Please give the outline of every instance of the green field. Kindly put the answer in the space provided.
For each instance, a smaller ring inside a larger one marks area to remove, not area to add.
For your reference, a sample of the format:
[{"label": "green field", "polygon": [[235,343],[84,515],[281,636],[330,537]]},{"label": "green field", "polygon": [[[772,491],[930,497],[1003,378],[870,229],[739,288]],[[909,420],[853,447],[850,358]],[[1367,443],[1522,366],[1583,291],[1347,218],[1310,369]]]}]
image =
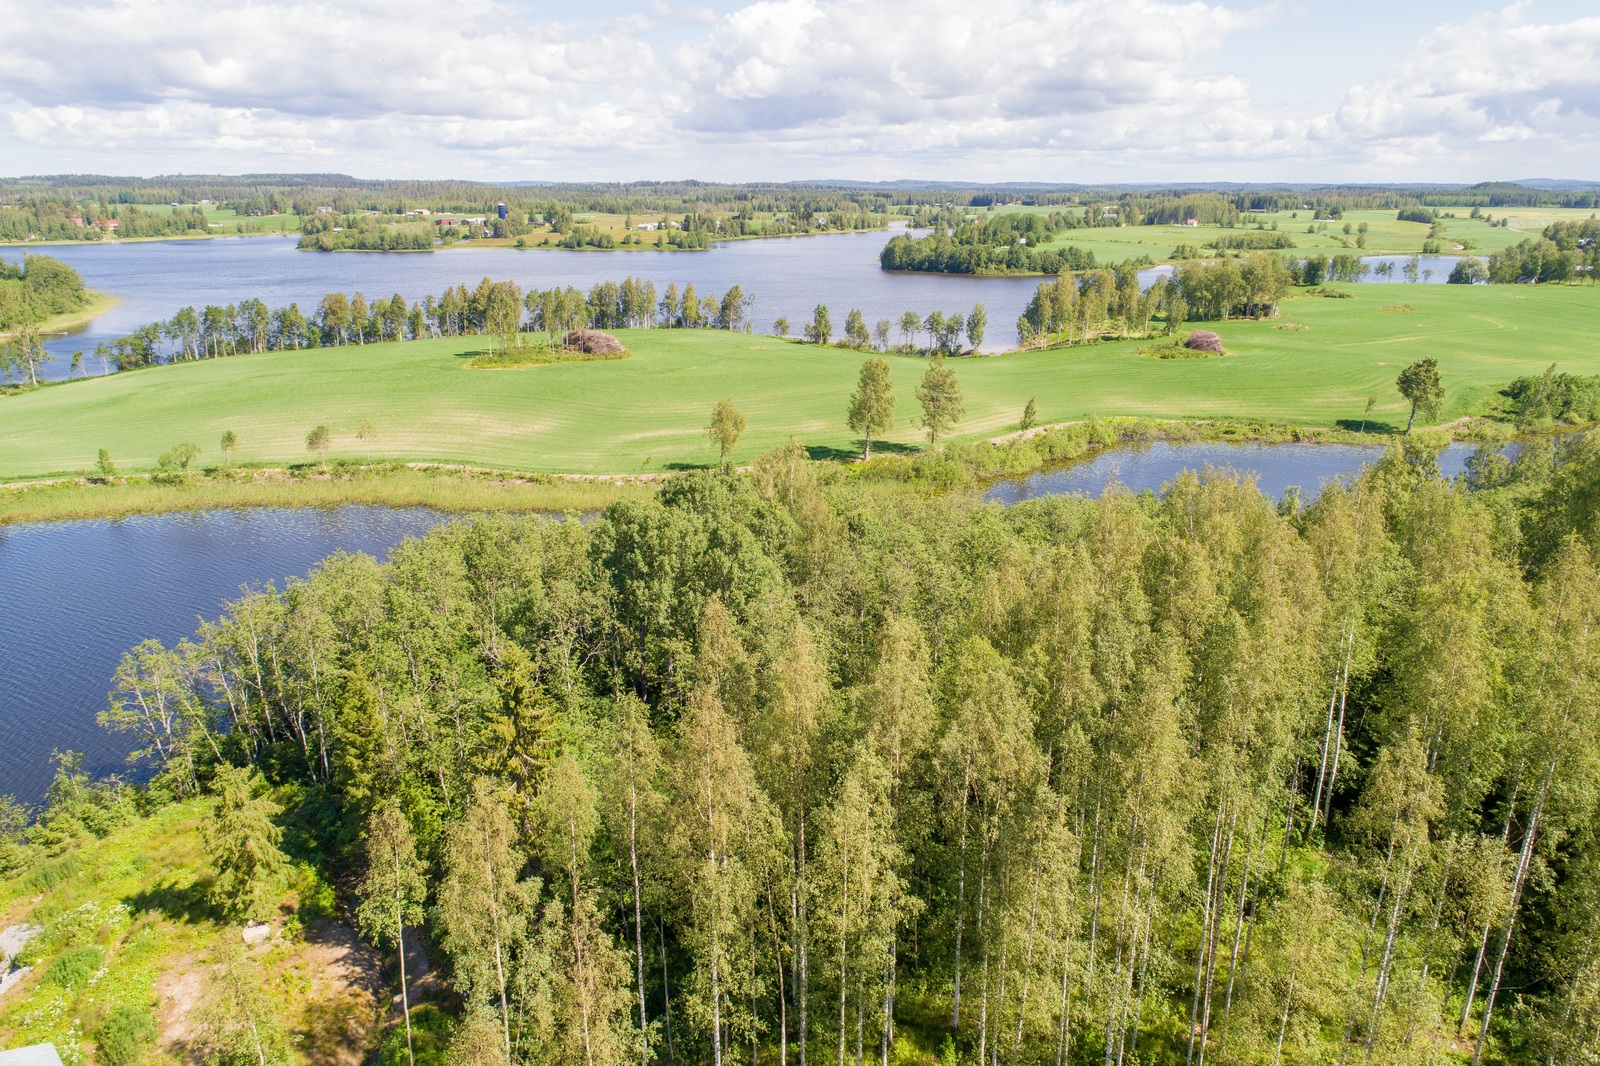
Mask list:
[{"label": "green field", "polygon": [[[710,464],[715,454],[702,429],[715,402],[728,397],[749,416],[749,428],[734,457],[742,461],[795,437],[818,455],[843,455],[855,447],[843,417],[863,354],[765,337],[704,331],[624,331],[630,359],[501,370],[464,370],[466,354],[483,348],[479,337],[244,356],[135,371],[0,397],[0,478],[88,471],[104,447],[124,470],[150,469],[160,453],[185,440],[201,445],[201,465],[218,463],[217,440],[227,428],[239,434],[238,462],[306,463],[305,434],[318,423],[333,430],[331,457],[438,461],[547,472],[634,473]],[[1401,367],[1422,355],[1438,358],[1447,389],[1441,423],[1472,412],[1510,379],[1556,364],[1569,373],[1600,374],[1600,287],[1482,287],[1393,285],[1348,287],[1354,299],[1306,297],[1286,301],[1277,321],[1212,323],[1232,354],[1218,359],[1162,360],[1140,356],[1136,340],[957,361],[968,413],[958,435],[980,439],[1011,431],[1030,396],[1043,423],[1117,414],[1182,419],[1272,419],[1314,427],[1359,421],[1371,395],[1378,425],[1403,426],[1405,410],[1392,384]],[[916,444],[914,389],[926,360],[890,357],[899,405],[892,443]],[[356,432],[364,421],[373,427],[366,442]]]},{"label": "green field", "polygon": [[[1295,247],[1282,253],[1289,256],[1312,254],[1420,254],[1430,228],[1425,224],[1399,221],[1395,210],[1348,211],[1340,221],[1313,222],[1310,210],[1245,215],[1232,230],[1216,226],[1147,225],[1065,230],[1042,246],[1061,248],[1072,246],[1094,253],[1099,262],[1109,265],[1145,255],[1158,262],[1166,260],[1179,244],[1202,246],[1225,234],[1236,235],[1255,231],[1258,225],[1270,230],[1274,224],[1294,241]],[[1440,209],[1456,217],[1441,219],[1440,254],[1472,254],[1484,256],[1539,234],[1546,225],[1559,220],[1583,220],[1595,214],[1589,210],[1554,208],[1509,208],[1488,210],[1495,219],[1509,218],[1509,226],[1491,226],[1485,220],[1468,218],[1470,207]],[[995,215],[1014,213],[1049,214],[1062,208],[1009,206],[995,208]],[[1369,226],[1365,248],[1356,248],[1357,229],[1364,222]],[[1352,233],[1347,235],[1342,231],[1345,222],[1351,223]],[[1306,227],[1314,225],[1319,232],[1307,234]],[[982,217],[983,212],[971,211],[972,217]]]}]

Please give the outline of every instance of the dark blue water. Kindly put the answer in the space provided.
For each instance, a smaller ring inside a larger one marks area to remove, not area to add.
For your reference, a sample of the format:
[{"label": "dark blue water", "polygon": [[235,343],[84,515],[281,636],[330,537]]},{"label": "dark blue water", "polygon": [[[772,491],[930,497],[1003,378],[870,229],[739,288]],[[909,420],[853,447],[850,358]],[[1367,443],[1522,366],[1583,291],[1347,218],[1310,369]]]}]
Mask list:
[{"label": "dark blue water", "polygon": [[49,781],[52,749],[82,750],[91,771],[127,773],[123,757],[134,747],[129,737],[107,734],[95,720],[106,706],[110,680],[125,651],[152,637],[169,644],[192,633],[200,620],[219,616],[222,605],[246,589],[304,574],[336,550],[367,552],[381,558],[406,536],[421,534],[446,519],[435,511],[345,507],[325,510],[258,509],[0,527],[0,792],[31,802],[39,799]]},{"label": "dark blue water", "polygon": [[[1209,468],[1233,470],[1253,475],[1261,492],[1279,501],[1288,487],[1295,486],[1312,497],[1331,481],[1358,473],[1364,465],[1374,463],[1383,454],[1383,446],[1328,444],[1236,444],[1158,442],[1143,447],[1113,449],[1072,464],[1037,472],[1024,478],[998,482],[987,491],[986,500],[1010,504],[1033,498],[1075,493],[1096,497],[1115,483],[1136,492],[1159,489],[1185,471],[1199,472]],[[1441,474],[1449,479],[1460,474],[1477,446],[1457,443],[1447,446],[1437,458]]]}]

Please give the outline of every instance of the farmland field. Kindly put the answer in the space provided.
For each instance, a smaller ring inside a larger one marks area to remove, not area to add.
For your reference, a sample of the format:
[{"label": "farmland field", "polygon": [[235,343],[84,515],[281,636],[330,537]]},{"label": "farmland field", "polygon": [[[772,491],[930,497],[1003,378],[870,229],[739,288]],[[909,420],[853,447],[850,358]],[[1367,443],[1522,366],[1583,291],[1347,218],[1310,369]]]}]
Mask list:
[{"label": "farmland field", "polygon": [[[1295,243],[1284,255],[1325,254],[1421,254],[1430,228],[1421,223],[1399,221],[1394,210],[1347,211],[1340,221],[1314,221],[1311,210],[1246,214],[1232,230],[1216,226],[1146,225],[1065,230],[1042,247],[1076,247],[1094,253],[1098,262],[1109,265],[1146,255],[1156,262],[1166,261],[1178,245],[1204,246],[1224,234],[1241,235],[1275,227]],[[1439,254],[1467,254],[1486,255],[1537,235],[1550,222],[1588,219],[1594,212],[1587,210],[1555,208],[1521,208],[1489,209],[1489,217],[1509,220],[1506,226],[1490,225],[1487,220],[1468,218],[1470,208],[1442,208],[1441,213],[1456,216],[1440,219]],[[996,208],[994,214],[1019,213],[1047,214],[1060,208],[1010,206]],[[1368,225],[1365,247],[1358,248],[1359,226]],[[1351,224],[1351,233],[1344,233],[1344,224]],[[1064,213],[1081,214],[1081,210],[1069,209]]]},{"label": "farmland field", "polygon": [[[467,354],[483,349],[483,338],[456,338],[243,356],[140,370],[0,398],[0,476],[13,478],[89,470],[102,447],[125,469],[150,469],[161,453],[186,440],[201,445],[201,464],[215,464],[221,432],[235,430],[241,462],[306,462],[306,433],[320,423],[332,429],[331,456],[467,463],[543,472],[632,473],[710,464],[715,455],[702,430],[713,404],[728,397],[749,416],[749,428],[733,458],[743,461],[794,437],[820,455],[844,455],[855,447],[843,415],[863,353],[767,337],[710,331],[623,331],[632,359],[501,370],[464,370]],[[1400,289],[1349,287],[1352,299],[1298,298],[1285,302],[1278,320],[1213,323],[1232,355],[1170,362],[1141,356],[1137,340],[957,361],[967,412],[956,436],[972,440],[1009,432],[1032,397],[1042,423],[1121,414],[1180,419],[1273,419],[1316,427],[1361,418],[1368,397],[1378,397],[1372,416],[1379,425],[1404,425],[1404,407],[1392,384],[1403,365],[1425,355],[1439,359],[1446,391],[1441,423],[1471,412],[1499,386],[1554,363],[1570,373],[1600,374],[1600,287],[1470,287],[1418,285]],[[899,407],[889,442],[916,443],[914,388],[927,362],[917,357],[890,356]],[[372,430],[363,442],[356,429],[369,421]]]}]

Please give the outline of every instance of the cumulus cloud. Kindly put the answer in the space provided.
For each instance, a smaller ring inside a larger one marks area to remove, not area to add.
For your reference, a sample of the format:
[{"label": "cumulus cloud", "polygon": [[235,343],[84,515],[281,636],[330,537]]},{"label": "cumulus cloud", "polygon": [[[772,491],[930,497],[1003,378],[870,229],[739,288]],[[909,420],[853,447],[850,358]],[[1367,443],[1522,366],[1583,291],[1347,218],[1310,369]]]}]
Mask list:
[{"label": "cumulus cloud", "polygon": [[909,175],[1052,179],[1333,176],[1330,169],[1376,179],[1475,175],[1502,161],[1592,166],[1600,136],[1600,17],[1553,25],[1530,22],[1525,4],[1435,29],[1396,67],[1351,88],[1321,110],[1287,110],[1257,92],[1246,72],[1219,68],[1229,38],[1277,19],[1277,8],[1192,0],[756,0],[721,16],[692,5],[640,0],[634,13],[600,22],[531,17],[503,0],[458,0],[446,10],[422,0],[251,0],[222,6],[209,0],[0,0],[0,156],[17,169],[343,169],[364,173],[573,178],[677,174],[724,178]]},{"label": "cumulus cloud", "polygon": [[1600,120],[1600,17],[1583,18],[1564,24],[1531,24],[1525,20],[1526,5],[1518,4],[1499,12],[1481,15],[1461,24],[1441,26],[1421,40],[1408,57],[1381,78],[1352,88],[1333,117],[1341,134],[1353,138],[1395,138],[1443,136],[1497,141],[1525,139],[1541,130],[1555,134],[1579,132],[1567,123],[1580,122],[1592,134],[1594,121]]}]

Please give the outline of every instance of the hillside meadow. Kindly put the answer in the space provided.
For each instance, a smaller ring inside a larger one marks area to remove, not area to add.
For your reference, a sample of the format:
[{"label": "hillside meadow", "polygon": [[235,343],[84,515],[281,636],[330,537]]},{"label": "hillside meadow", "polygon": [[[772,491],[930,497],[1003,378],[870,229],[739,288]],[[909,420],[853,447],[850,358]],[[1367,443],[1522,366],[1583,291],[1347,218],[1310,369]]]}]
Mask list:
[{"label": "hillside meadow", "polygon": [[[218,439],[228,429],[239,437],[234,461],[247,464],[306,463],[308,430],[325,423],[332,433],[329,459],[430,461],[552,473],[642,473],[711,465],[716,455],[703,430],[713,404],[726,397],[748,416],[749,426],[732,458],[741,462],[795,438],[817,456],[845,457],[859,447],[845,424],[845,411],[864,353],[769,337],[701,330],[621,331],[630,359],[492,370],[467,370],[463,363],[486,345],[482,336],[250,355],[158,367],[0,396],[0,477],[18,479],[89,471],[103,447],[123,471],[152,469],[161,453],[186,440],[200,446],[199,466],[219,465]],[[1148,342],[1122,341],[955,361],[967,408],[956,438],[981,439],[1013,431],[1030,397],[1042,423],[1121,415],[1169,419],[1265,419],[1322,427],[1359,425],[1371,396],[1370,429],[1403,427],[1406,410],[1392,383],[1404,364],[1426,355],[1438,359],[1446,388],[1440,423],[1472,413],[1509,380],[1556,364],[1567,373],[1600,374],[1600,290],[1595,287],[1479,287],[1393,285],[1345,287],[1346,299],[1304,295],[1285,301],[1276,320],[1211,323],[1231,354],[1205,359],[1162,360],[1139,354]],[[890,355],[898,408],[888,447],[919,445],[914,389],[928,362],[921,357]]]}]

